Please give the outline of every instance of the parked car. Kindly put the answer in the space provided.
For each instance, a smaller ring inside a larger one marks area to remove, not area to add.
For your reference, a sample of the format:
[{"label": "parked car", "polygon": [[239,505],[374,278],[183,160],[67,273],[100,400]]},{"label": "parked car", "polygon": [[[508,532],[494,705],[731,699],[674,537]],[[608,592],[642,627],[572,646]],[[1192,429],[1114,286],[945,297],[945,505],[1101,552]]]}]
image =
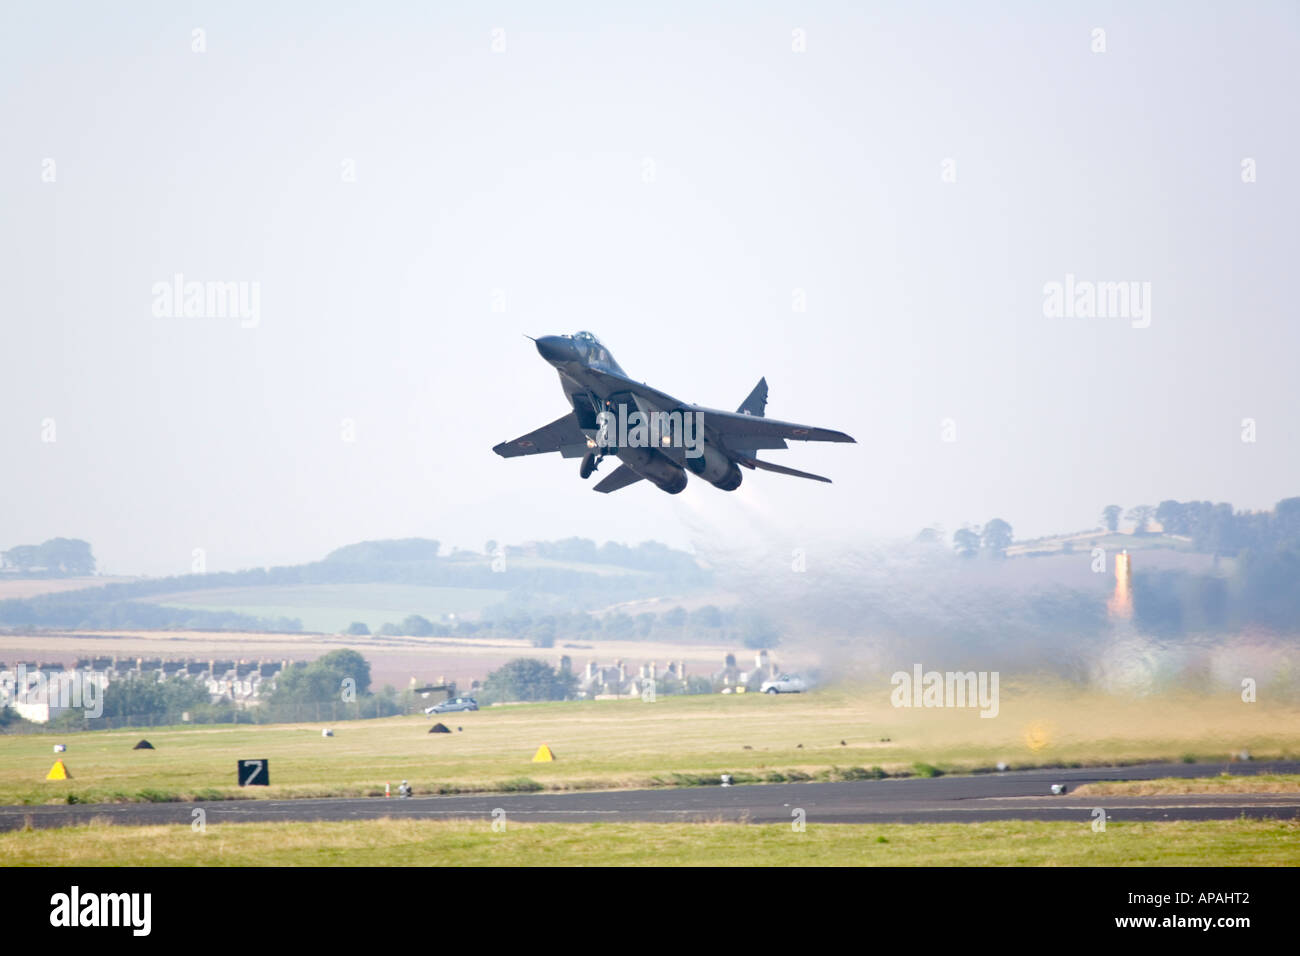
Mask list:
[{"label": "parked car", "polygon": [[770,694],[787,693],[799,693],[809,689],[809,684],[805,679],[798,675],[783,674],[777,678],[763,682],[760,688],[761,692]]},{"label": "parked car", "polygon": [[424,709],[426,715],[465,711],[477,711],[479,707],[475,699],[470,697],[456,697]]}]

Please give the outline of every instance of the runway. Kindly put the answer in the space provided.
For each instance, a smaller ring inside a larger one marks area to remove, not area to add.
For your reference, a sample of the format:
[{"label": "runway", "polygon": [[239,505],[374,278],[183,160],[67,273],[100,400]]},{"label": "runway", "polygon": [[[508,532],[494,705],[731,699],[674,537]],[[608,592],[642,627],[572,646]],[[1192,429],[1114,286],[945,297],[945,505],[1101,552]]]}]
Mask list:
[{"label": "runway", "polygon": [[[1090,821],[1095,808],[1104,808],[1108,822],[1233,819],[1238,817],[1300,819],[1300,793],[1254,794],[1200,794],[1129,797],[1073,796],[1073,790],[1087,782],[1269,773],[1300,773],[1300,762],[1218,764],[1151,764],[1139,766],[1026,771],[871,781],[676,788],[646,790],[392,798],[261,799],[173,803],[13,806],[0,807],[0,831],[75,825],[95,820],[124,825],[191,824],[195,807],[204,808],[207,824],[250,822],[339,821],[383,818],[446,819],[492,819],[494,811],[504,810],[507,819],[523,822],[680,822],[725,821],[756,823],[787,823],[802,809],[807,823],[907,823],[1006,820]],[[1051,794],[1051,784],[1065,784],[1065,793]]]}]

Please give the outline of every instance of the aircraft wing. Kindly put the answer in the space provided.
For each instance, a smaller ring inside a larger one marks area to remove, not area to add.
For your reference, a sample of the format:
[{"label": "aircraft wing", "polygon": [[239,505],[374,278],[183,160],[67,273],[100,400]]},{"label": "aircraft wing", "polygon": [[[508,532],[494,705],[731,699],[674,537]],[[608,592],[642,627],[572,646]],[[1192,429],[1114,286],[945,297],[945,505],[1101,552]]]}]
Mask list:
[{"label": "aircraft wing", "polygon": [[564,458],[581,457],[589,450],[586,434],[581,430],[577,417],[572,411],[553,422],[516,439],[498,444],[492,451],[505,458],[559,451]]},{"label": "aircraft wing", "polygon": [[746,448],[767,447],[752,440],[784,439],[803,441],[856,442],[851,436],[838,431],[786,422],[760,416],[707,409],[700,409],[704,414],[704,427],[713,432],[732,448]]}]

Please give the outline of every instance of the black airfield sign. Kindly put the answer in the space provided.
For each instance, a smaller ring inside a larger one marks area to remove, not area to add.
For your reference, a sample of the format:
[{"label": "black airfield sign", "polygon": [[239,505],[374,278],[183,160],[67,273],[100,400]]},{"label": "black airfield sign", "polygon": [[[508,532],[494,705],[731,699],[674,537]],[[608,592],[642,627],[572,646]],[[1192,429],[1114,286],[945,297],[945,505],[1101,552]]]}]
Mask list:
[{"label": "black airfield sign", "polygon": [[238,763],[238,783],[241,787],[254,785],[269,786],[269,761],[265,759],[240,759]]}]

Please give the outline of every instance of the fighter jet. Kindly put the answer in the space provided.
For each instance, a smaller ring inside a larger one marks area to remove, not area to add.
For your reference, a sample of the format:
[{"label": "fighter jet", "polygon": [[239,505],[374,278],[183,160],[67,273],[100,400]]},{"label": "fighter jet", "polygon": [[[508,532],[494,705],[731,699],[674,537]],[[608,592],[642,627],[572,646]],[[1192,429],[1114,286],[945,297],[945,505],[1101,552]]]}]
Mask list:
[{"label": "fighter jet", "polygon": [[588,331],[570,335],[550,335],[533,340],[540,355],[558,371],[561,387],[572,410],[549,424],[516,439],[499,444],[492,449],[504,458],[558,452],[565,458],[582,458],[578,474],[585,480],[611,455],[620,460],[619,466],[595,485],[595,492],[610,493],[645,479],[669,494],[678,494],[687,486],[689,472],[725,491],[734,491],[742,482],[741,466],[825,482],[830,479],[758,459],[757,451],[788,448],[787,440],[851,442],[855,439],[841,432],[765,418],[768,386],[763,378],[734,413],[690,404],[629,378],[600,341]]}]

